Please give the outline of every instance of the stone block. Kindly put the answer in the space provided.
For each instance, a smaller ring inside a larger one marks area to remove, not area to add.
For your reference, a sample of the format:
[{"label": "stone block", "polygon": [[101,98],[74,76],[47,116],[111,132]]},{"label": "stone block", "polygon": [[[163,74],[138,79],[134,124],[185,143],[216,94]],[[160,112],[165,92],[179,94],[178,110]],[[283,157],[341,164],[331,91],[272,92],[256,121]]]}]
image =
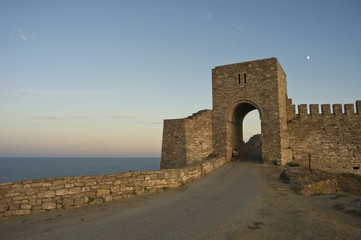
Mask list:
[{"label": "stone block", "polygon": [[82,192],[81,187],[77,187],[73,188],[70,188],[68,191],[69,194],[74,194],[81,193]]},{"label": "stone block", "polygon": [[40,198],[50,198],[55,197],[55,192],[53,191],[45,191],[47,192],[39,193],[38,196]]},{"label": "stone block", "polygon": [[344,107],[345,112],[346,116],[351,117],[349,116],[354,116],[355,114],[354,105],[352,104],[345,104]]},{"label": "stone block", "polygon": [[64,187],[64,185],[55,185],[51,186],[47,189],[52,190],[57,190],[65,188]]},{"label": "stone block", "polygon": [[0,197],[5,197],[3,196],[7,195],[10,190],[8,189],[0,189]]},{"label": "stone block", "polygon": [[12,201],[21,201],[25,199],[28,199],[28,197],[24,195],[22,195],[12,198]]},{"label": "stone block", "polygon": [[[43,209],[42,208],[40,204],[39,206],[33,206],[31,210],[33,212],[39,210]],[[44,209],[43,211],[45,211]]]},{"label": "stone block", "polygon": [[56,205],[58,205],[56,203],[52,203],[48,202],[50,203],[44,203],[42,204],[42,208],[43,210],[47,210],[56,209]]},{"label": "stone block", "polygon": [[74,186],[74,184],[72,183],[70,184],[65,184],[65,188],[73,188]]},{"label": "stone block", "polygon": [[74,200],[74,204],[76,207],[84,205],[85,201],[86,202],[85,198],[78,198]]},{"label": "stone block", "polygon": [[321,110],[323,115],[327,116],[331,114],[331,109],[330,104],[322,104],[321,106]]},{"label": "stone block", "polygon": [[116,180],[112,182],[112,185],[120,185],[122,181],[120,180]]},{"label": "stone block", "polygon": [[84,194],[85,193],[93,190],[92,189],[91,187],[82,187],[81,190]]},{"label": "stone block", "polygon": [[113,196],[111,195],[104,195],[103,198],[105,202],[108,202],[113,200]]},{"label": "stone block", "polygon": [[62,200],[62,204],[64,208],[69,208],[70,206],[74,206],[74,199],[70,198],[66,198]]},{"label": "stone block", "polygon": [[53,182],[53,185],[61,185],[65,186],[66,183],[67,185],[67,181],[65,180],[57,180]]},{"label": "stone block", "polygon": [[38,183],[33,183],[31,184],[31,188],[35,188],[42,187],[42,183],[40,182]]},{"label": "stone block", "polygon": [[31,188],[30,188],[26,190],[25,194],[28,195],[32,195],[36,193],[35,189]]},{"label": "stone block", "polygon": [[20,196],[20,193],[14,192],[16,193],[8,193],[4,195],[4,198],[11,198],[15,197]]},{"label": "stone block", "polygon": [[37,206],[42,204],[42,200],[40,199],[30,199],[29,201],[29,205],[30,204],[34,206]]},{"label": "stone block", "polygon": [[58,190],[54,193],[58,196],[65,195],[69,195],[69,193],[68,189],[60,189]]},{"label": "stone block", "polygon": [[45,182],[40,185],[43,187],[49,187],[53,185],[53,183],[51,182]]},{"label": "stone block", "polygon": [[41,199],[42,203],[54,202],[57,201],[53,198],[43,198]]},{"label": "stone block", "polygon": [[20,208],[20,204],[15,204],[12,202],[9,206],[9,210],[18,210]]},{"label": "stone block", "polygon": [[74,182],[74,187],[84,187],[85,185],[85,183],[83,182],[76,182],[75,184]]},{"label": "stone block", "polygon": [[114,186],[112,187],[111,187],[110,191],[111,189],[111,193],[118,193],[120,190],[120,186]]},{"label": "stone block", "polygon": [[110,190],[108,189],[98,189],[97,192],[97,196],[101,196],[105,195],[110,194]]},{"label": "stone block", "polygon": [[343,114],[342,109],[342,104],[333,104],[333,113],[335,116],[339,116]]},{"label": "stone block", "polygon": [[32,207],[32,205],[28,204],[21,204],[20,206],[20,210],[30,210]]},{"label": "stone block", "polygon": [[1,203],[0,206],[0,212],[4,212],[5,211],[9,209],[7,208],[9,208],[7,204]]},{"label": "stone block", "polygon": [[310,113],[312,117],[316,117],[319,116],[319,105],[317,104],[310,104]]}]

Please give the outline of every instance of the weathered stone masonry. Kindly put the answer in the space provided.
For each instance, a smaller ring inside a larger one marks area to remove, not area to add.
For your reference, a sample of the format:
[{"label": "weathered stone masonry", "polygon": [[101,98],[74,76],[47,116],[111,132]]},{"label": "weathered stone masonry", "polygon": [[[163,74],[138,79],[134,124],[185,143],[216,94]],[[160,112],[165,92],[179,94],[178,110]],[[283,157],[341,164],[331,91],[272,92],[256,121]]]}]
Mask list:
[{"label": "weathered stone masonry", "polygon": [[321,113],[319,113],[319,104],[310,104],[308,113],[306,104],[297,106],[299,114],[295,114],[291,99],[288,104],[292,106],[288,118],[289,146],[292,151],[293,161],[307,167],[315,168],[333,172],[346,172],[360,174],[361,160],[361,101],[356,101],[356,112],[353,104],[348,104],[344,105],[344,113],[341,104],[334,104],[331,111],[331,106],[328,104],[321,105]]},{"label": "weathered stone masonry", "polygon": [[[184,166],[205,159],[208,155],[231,158],[231,153],[234,148],[244,151],[245,144],[243,140],[242,126],[244,117],[251,111],[257,109],[260,114],[262,138],[262,159],[266,162],[275,162],[282,164],[293,161],[307,167],[316,168],[333,172],[349,172],[361,174],[361,101],[356,101],[356,112],[353,104],[346,104],[342,112],[342,104],[334,104],[332,113],[329,104],[322,105],[322,113],[320,113],[318,104],[310,104],[310,114],[307,110],[307,105],[299,105],[299,114],[296,114],[295,107],[287,95],[287,78],[276,57],[249,62],[239,63],[216,67],[212,71],[212,88],[213,110],[207,110],[207,116],[203,118],[207,124],[186,127],[186,123],[190,119],[165,120],[163,134],[162,157],[161,168],[168,168]],[[194,150],[200,147],[199,142],[212,143],[201,150],[201,154]],[[197,139],[197,141],[188,141],[188,139]],[[208,125],[211,120],[212,126]]]},{"label": "weathered stone masonry", "polygon": [[58,209],[65,209],[89,205],[141,195],[150,194],[181,186],[191,181],[198,179],[211,172],[217,169],[226,163],[226,158],[217,158],[189,167],[181,169],[174,169],[155,171],[151,171],[129,172],[125,173],[93,176],[86,176],[55,178],[47,178],[36,180],[28,180],[16,182],[0,183],[0,217],[4,217],[18,215],[24,215],[43,212]]},{"label": "weathered stone masonry", "polygon": [[177,168],[192,164],[193,163],[202,160],[211,154],[212,150],[212,112],[209,110],[203,110],[185,119],[169,120],[164,120],[163,145],[163,150],[162,154],[163,158],[170,160],[168,161],[161,161],[161,168]]}]

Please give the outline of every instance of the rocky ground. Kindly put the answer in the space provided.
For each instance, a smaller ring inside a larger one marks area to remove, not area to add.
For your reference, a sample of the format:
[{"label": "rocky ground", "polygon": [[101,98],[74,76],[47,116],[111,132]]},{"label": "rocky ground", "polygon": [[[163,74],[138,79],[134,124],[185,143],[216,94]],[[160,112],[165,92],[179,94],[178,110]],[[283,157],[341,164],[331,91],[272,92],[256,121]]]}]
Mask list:
[{"label": "rocky ground", "polygon": [[[361,193],[360,188],[361,182],[353,177],[345,177],[334,174],[333,177],[339,181],[339,186],[340,190],[338,193],[324,194],[318,194],[306,196],[295,193],[291,183],[286,183],[279,177],[286,168],[270,165],[260,165],[259,169],[262,176],[267,179],[267,188],[264,190],[262,198],[240,213],[238,218],[214,231],[214,235],[210,234],[201,239],[227,239],[231,240],[240,239],[360,239],[361,233]],[[354,194],[352,194],[342,191],[348,191]],[[252,219],[252,224],[248,221]]]}]

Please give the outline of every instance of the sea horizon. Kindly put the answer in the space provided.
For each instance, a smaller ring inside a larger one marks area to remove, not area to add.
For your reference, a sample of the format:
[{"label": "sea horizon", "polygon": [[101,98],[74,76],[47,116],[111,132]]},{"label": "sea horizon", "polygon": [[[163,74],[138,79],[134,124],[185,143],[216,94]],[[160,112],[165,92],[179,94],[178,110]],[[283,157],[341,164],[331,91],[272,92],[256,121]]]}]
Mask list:
[{"label": "sea horizon", "polygon": [[85,176],[92,175],[100,175],[122,173],[130,171],[145,171],[160,170],[160,157],[0,157],[0,183],[40,179],[44,178],[63,177]]}]

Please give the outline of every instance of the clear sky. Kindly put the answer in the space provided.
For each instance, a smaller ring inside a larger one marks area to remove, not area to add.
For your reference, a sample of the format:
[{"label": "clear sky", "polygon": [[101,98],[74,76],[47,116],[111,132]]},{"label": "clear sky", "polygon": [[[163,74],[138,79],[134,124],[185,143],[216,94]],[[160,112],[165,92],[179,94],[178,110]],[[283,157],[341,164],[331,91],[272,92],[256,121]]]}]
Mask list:
[{"label": "clear sky", "polygon": [[352,103],[361,98],[361,1],[340,0],[310,1],[282,0],[264,1],[253,0],[245,1],[211,0],[175,1],[171,0],[157,1],[109,1],[73,0],[69,1],[3,0],[0,4],[0,157],[15,156],[43,157],[48,156],[102,156],[107,157],[138,156],[160,156],[163,119],[182,118],[200,110],[212,108],[211,85],[211,69],[220,65],[272,57],[276,57],[285,70],[288,80],[288,95],[297,104],[308,103]]}]

